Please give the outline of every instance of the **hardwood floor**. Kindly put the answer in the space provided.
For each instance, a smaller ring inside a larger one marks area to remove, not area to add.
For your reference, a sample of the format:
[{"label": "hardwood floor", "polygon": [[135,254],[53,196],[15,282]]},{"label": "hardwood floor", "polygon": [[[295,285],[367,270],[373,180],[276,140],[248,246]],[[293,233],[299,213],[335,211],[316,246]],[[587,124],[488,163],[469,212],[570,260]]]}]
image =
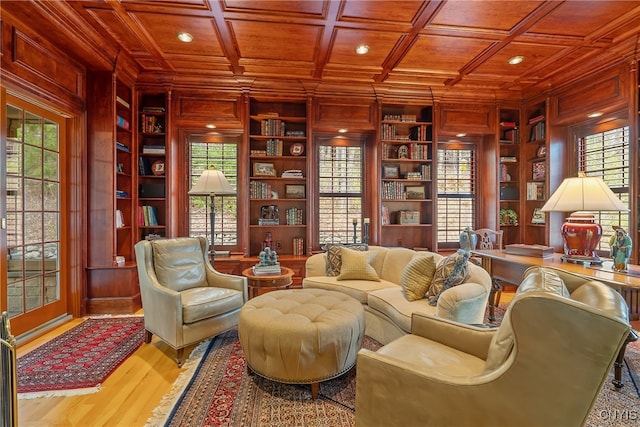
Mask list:
[{"label": "hardwood floor", "polygon": [[[79,426],[83,427],[104,426],[118,426],[127,427],[144,426],[163,397],[169,390],[181,371],[174,361],[175,351],[155,337],[150,344],[144,344],[130,357],[103,383],[100,391],[92,394],[68,397],[41,398],[18,401],[18,417],[20,427],[31,426],[37,427],[50,426]],[[75,319],[67,323],[18,349],[18,357],[26,353],[80,323],[82,319]],[[635,321],[631,323],[635,330],[640,330],[640,321]],[[185,349],[186,360],[195,346]],[[503,302],[509,301],[512,296],[505,292]]]},{"label": "hardwood floor", "polygon": [[[161,399],[169,390],[181,371],[174,361],[175,351],[155,337],[150,344],[144,344],[131,356],[103,383],[100,391],[92,394],[67,397],[58,397],[18,400],[18,420],[20,426],[84,426],[144,426]],[[22,355],[80,323],[82,319],[75,319],[19,348],[18,357]],[[185,349],[185,358],[187,358],[195,346]]]}]

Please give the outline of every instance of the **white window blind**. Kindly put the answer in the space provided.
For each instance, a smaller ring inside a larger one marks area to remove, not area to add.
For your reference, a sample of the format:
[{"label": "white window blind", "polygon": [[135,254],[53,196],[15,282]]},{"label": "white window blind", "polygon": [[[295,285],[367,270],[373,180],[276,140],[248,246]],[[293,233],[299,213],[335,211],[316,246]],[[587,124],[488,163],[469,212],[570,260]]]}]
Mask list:
[{"label": "white window blind", "polygon": [[467,148],[457,148],[453,149],[447,148],[439,149],[437,165],[437,232],[438,246],[442,248],[458,247],[459,241],[459,236],[463,229],[467,227],[475,228],[476,167],[475,150]]}]

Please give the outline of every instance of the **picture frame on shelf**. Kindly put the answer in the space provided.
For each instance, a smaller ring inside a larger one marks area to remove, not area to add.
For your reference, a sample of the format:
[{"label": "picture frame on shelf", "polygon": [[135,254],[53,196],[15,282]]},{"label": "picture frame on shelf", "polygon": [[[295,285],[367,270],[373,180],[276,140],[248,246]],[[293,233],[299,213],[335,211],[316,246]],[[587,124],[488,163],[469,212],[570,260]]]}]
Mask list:
[{"label": "picture frame on shelf", "polygon": [[424,186],[407,186],[406,188],[405,186],[405,191],[406,199],[415,199],[413,200],[425,199],[425,190]]},{"label": "picture frame on shelf", "polygon": [[153,175],[157,176],[161,176],[165,174],[165,162],[162,160],[157,160],[151,165]]},{"label": "picture frame on shelf", "polygon": [[285,197],[288,198],[303,199],[306,197],[305,190],[305,185],[291,184],[285,186]]},{"label": "picture frame on shelf", "polygon": [[299,156],[303,154],[304,152],[304,145],[301,143],[295,143],[291,145],[290,150],[290,154],[294,156]]},{"label": "picture frame on shelf", "polygon": [[259,177],[261,176],[266,177],[276,177],[276,172],[275,167],[273,163],[265,163],[257,162],[254,163],[253,172],[254,176]]},{"label": "picture frame on shelf", "polygon": [[546,146],[543,142],[542,144],[540,144],[536,152],[536,156],[539,158],[544,158],[546,155]]},{"label": "picture frame on shelf", "polygon": [[386,164],[384,165],[383,166],[383,179],[398,179],[400,176],[400,168],[398,164]]},{"label": "picture frame on shelf", "polygon": [[535,161],[533,162],[532,163],[532,180],[537,181],[542,181],[545,179],[546,175],[546,165],[545,161]]},{"label": "picture frame on shelf", "polygon": [[545,214],[546,213],[542,212],[541,208],[534,208],[534,209],[531,221],[532,224],[544,224],[546,223],[546,219]]}]

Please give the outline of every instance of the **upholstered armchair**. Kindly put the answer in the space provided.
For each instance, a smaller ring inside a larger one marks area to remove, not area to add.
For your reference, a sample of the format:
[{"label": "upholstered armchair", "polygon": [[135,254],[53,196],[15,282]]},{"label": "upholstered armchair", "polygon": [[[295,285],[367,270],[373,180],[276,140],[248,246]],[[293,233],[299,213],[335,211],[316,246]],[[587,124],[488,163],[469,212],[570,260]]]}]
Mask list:
[{"label": "upholstered armchair", "polygon": [[539,268],[527,272],[499,327],[493,328],[466,325],[439,318],[413,314],[412,333],[397,339],[375,352],[360,349],[357,362],[356,426],[580,426],[584,424],[597,395],[629,333],[628,309],[624,300],[615,290],[599,282],[582,280],[579,286],[570,285],[571,293],[558,274],[552,271]]},{"label": "upholstered armchair", "polygon": [[206,239],[185,237],[138,242],[135,247],[145,326],[145,342],[149,344],[154,334],[176,350],[176,361],[179,367],[182,363],[183,349],[188,346],[237,326],[239,311],[248,298],[247,280],[243,277],[219,273],[213,268],[208,259]]}]

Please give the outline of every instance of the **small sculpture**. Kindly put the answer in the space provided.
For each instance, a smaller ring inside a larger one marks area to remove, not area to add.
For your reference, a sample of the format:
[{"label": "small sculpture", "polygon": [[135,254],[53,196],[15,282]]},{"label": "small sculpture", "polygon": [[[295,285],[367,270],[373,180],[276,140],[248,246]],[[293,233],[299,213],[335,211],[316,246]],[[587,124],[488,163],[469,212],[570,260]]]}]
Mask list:
[{"label": "small sculpture", "polygon": [[277,259],[278,257],[277,253],[270,248],[271,247],[267,247],[259,253],[259,266],[273,266],[278,265]]},{"label": "small sculpture", "polygon": [[632,245],[632,240],[623,228],[614,226],[615,231],[610,240],[611,256],[613,259],[613,270],[622,272],[627,271],[627,266],[631,255]]}]

